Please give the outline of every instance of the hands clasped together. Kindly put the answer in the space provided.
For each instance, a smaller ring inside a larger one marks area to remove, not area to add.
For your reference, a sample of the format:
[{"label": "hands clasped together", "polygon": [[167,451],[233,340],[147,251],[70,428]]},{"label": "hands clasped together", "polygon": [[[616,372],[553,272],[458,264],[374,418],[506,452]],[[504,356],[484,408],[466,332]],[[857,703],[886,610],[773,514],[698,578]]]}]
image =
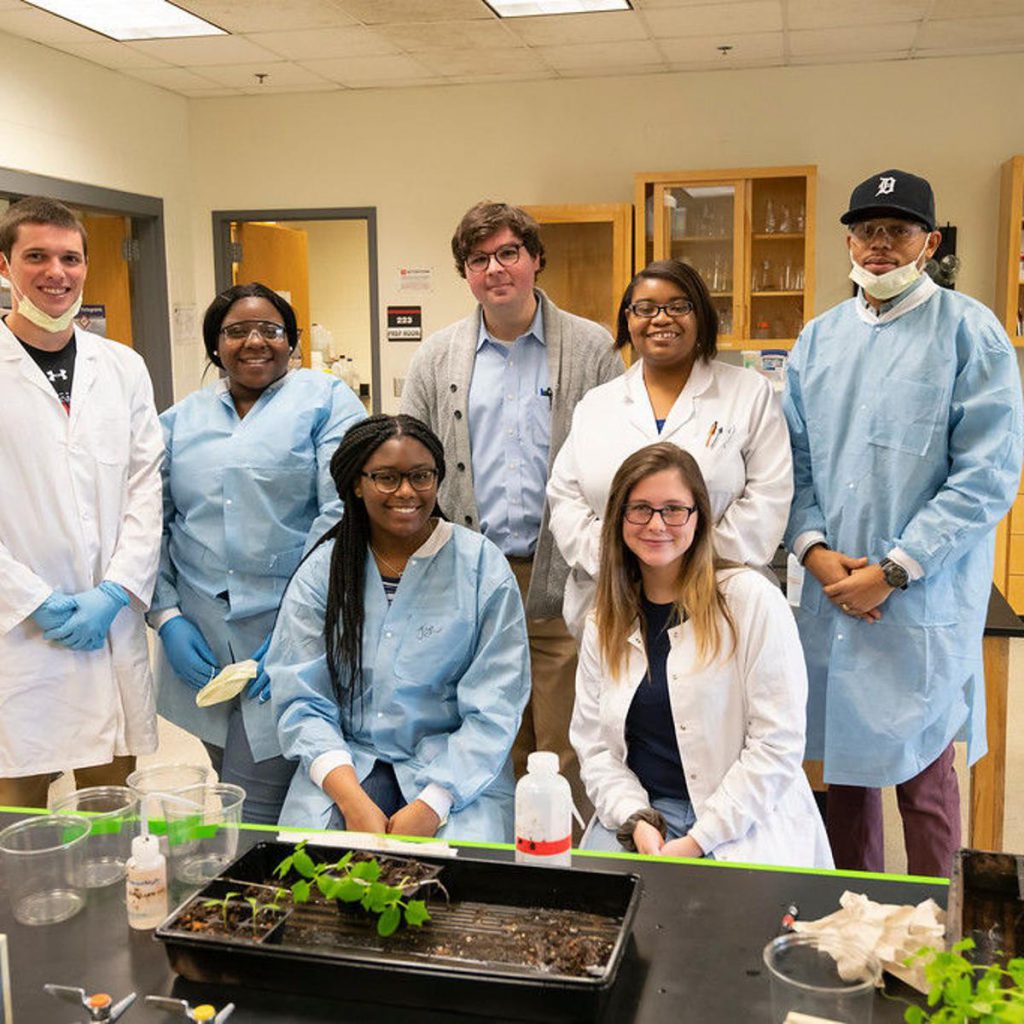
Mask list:
[{"label": "hands clasped together", "polygon": [[893,591],[887,582],[878,563],[869,564],[866,557],[853,557],[818,544],[809,551],[804,560],[804,567],[822,584],[824,594],[847,615],[872,624],[882,618],[881,606]]}]

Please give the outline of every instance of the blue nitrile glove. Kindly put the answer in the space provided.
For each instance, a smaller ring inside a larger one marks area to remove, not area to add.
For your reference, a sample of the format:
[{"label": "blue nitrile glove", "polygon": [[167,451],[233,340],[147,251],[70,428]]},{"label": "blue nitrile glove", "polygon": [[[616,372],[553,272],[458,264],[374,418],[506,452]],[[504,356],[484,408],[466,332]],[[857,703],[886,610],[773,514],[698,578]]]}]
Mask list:
[{"label": "blue nitrile glove", "polygon": [[216,658],[198,627],[191,621],[183,616],[176,616],[163,624],[158,632],[169,662],[177,675],[196,690],[202,689],[220,669]]},{"label": "blue nitrile glove", "polygon": [[255,699],[261,704],[265,703],[270,697],[270,680],[265,669],[265,657],[271,641],[272,631],[250,657],[257,662],[257,676],[247,685],[245,693],[248,698]]},{"label": "blue nitrile glove", "polygon": [[78,606],[74,598],[55,590],[31,613],[31,617],[40,628],[45,631],[54,629],[64,624],[71,614]]},{"label": "blue nitrile glove", "polygon": [[110,581],[104,581],[96,587],[72,596],[78,607],[62,624],[44,632],[44,639],[58,642],[73,650],[93,651],[102,647],[112,623],[121,609],[130,603],[129,596],[123,587]]}]

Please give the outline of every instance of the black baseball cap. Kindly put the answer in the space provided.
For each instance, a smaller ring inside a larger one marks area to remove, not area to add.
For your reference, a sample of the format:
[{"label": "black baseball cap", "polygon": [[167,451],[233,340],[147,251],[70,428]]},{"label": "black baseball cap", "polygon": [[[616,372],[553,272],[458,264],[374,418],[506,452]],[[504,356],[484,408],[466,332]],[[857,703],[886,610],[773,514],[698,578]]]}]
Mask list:
[{"label": "black baseball cap", "polygon": [[920,223],[929,231],[935,231],[935,207],[933,191],[929,182],[925,179],[899,169],[889,169],[872,176],[856,186],[851,194],[849,208],[840,218],[840,222],[845,225],[876,217],[894,217],[907,218]]}]

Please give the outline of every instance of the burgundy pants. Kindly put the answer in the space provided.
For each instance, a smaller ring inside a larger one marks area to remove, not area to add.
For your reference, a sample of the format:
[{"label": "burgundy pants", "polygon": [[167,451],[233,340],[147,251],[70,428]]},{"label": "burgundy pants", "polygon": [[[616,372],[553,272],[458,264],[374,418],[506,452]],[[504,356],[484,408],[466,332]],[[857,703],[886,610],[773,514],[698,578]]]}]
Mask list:
[{"label": "burgundy pants", "polygon": [[[953,856],[961,843],[959,787],[954,767],[954,748],[952,743],[936,760],[919,774],[896,787],[897,801],[902,820],[909,874],[948,877],[951,871]],[[828,789],[826,823],[836,868],[877,872],[884,872],[884,845],[881,789],[830,784]]]}]

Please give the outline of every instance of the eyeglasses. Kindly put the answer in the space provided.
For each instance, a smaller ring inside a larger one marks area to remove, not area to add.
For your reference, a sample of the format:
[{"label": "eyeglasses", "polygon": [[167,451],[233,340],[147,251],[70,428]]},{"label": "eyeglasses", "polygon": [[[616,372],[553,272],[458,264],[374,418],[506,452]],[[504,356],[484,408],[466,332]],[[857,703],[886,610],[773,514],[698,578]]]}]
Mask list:
[{"label": "eyeglasses", "polygon": [[222,326],[220,333],[231,340],[238,341],[246,340],[255,330],[261,338],[267,341],[278,341],[284,338],[287,330],[283,324],[262,320],[245,320]]},{"label": "eyeglasses", "polygon": [[491,253],[480,251],[473,252],[465,259],[465,266],[474,273],[484,273],[489,267],[492,256],[503,267],[508,267],[517,264],[520,258],[520,250],[525,247],[525,243],[507,243]]},{"label": "eyeglasses", "polygon": [[403,480],[407,478],[414,491],[429,491],[434,485],[439,471],[435,468],[421,468],[406,472],[388,469],[369,472],[362,472],[362,476],[370,478],[378,491],[384,494],[390,494],[396,492],[400,487]]},{"label": "eyeglasses", "polygon": [[665,312],[670,318],[680,318],[687,315],[693,311],[694,307],[693,303],[687,300],[674,300],[666,304],[658,304],[650,300],[641,300],[628,306],[627,309],[635,316],[648,319],[656,317],[660,312]]},{"label": "eyeglasses", "polygon": [[634,503],[625,505],[624,514],[625,520],[634,525],[647,525],[652,519],[655,513],[659,513],[665,526],[685,526],[690,518],[697,510],[697,506],[687,506],[679,504],[670,504],[659,508],[653,507],[646,503]]},{"label": "eyeglasses", "polygon": [[859,243],[866,244],[873,242],[879,233],[888,244],[897,246],[905,244],[922,233],[925,229],[920,225],[912,223],[900,222],[891,224],[870,221],[853,223],[850,228],[850,232]]}]

